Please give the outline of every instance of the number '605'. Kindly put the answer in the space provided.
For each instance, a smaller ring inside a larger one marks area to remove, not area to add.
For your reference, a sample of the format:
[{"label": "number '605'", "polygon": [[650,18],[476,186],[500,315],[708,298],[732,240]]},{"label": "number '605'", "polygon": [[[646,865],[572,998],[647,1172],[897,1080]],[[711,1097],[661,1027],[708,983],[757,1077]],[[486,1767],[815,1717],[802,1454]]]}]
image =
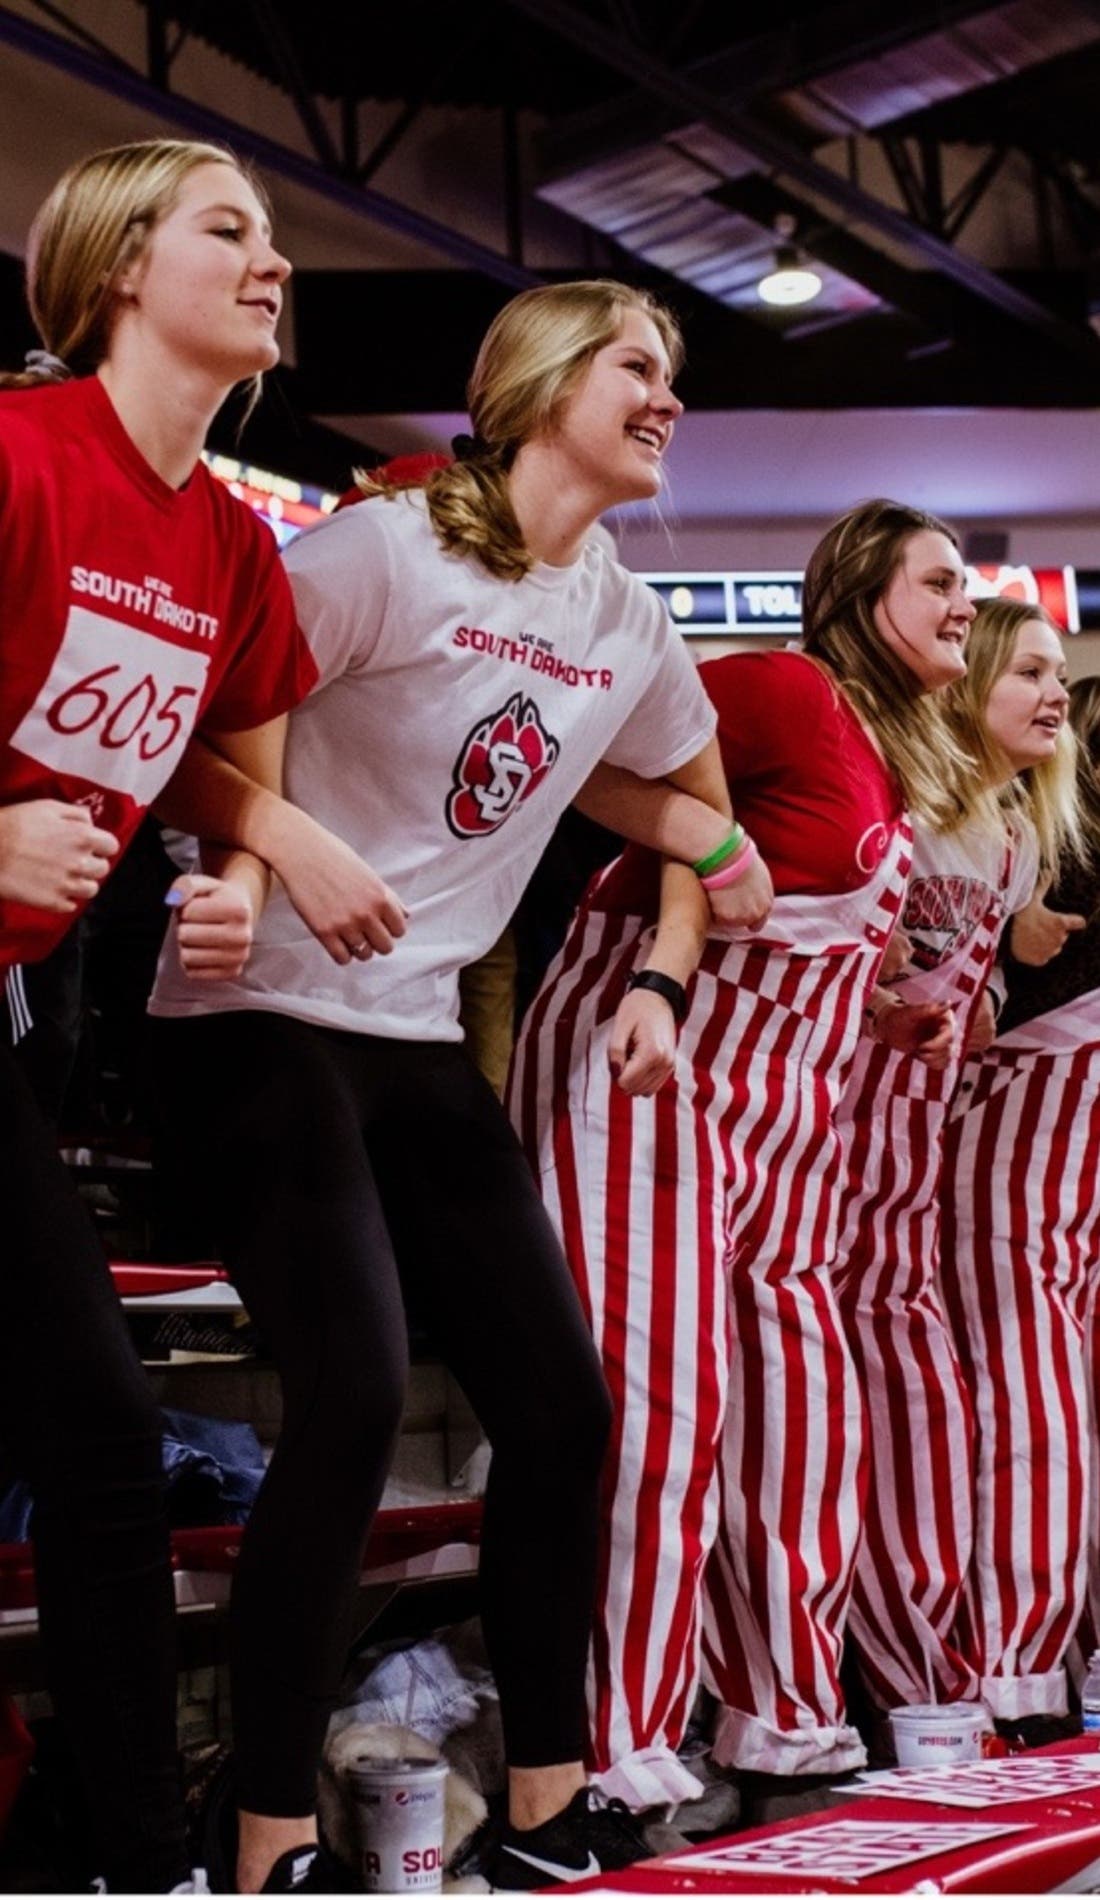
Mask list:
[{"label": "number '605'", "polygon": [[[139,755],[148,762],[172,747],[184,727],[184,713],[175,709],[181,702],[198,697],[196,687],[177,684],[170,689],[161,704],[157,704],[161,688],[148,672],[117,699],[113,699],[111,686],[98,683],[108,681],[122,670],[116,663],[95,670],[66,689],[49,707],[45,716],[52,729],[63,735],[77,735],[99,725],[98,743],[106,749],[119,750],[136,741]],[[114,681],[114,692],[124,682]]]}]

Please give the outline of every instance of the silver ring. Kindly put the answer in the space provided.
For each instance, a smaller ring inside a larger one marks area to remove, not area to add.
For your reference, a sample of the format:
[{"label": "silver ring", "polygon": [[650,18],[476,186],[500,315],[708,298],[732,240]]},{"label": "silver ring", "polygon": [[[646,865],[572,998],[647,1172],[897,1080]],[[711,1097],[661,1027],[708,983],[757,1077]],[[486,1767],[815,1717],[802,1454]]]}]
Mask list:
[{"label": "silver ring", "polygon": [[351,947],[351,954],[355,956],[361,956],[369,947],[368,939],[364,938]]}]

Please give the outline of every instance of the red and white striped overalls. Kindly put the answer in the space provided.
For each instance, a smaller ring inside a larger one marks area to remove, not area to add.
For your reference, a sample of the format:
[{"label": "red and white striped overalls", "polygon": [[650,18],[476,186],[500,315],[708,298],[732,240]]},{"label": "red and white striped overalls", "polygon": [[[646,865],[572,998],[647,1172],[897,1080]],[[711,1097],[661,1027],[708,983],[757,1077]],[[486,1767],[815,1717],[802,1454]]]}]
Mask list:
[{"label": "red and white striped overalls", "polygon": [[1090,1400],[1085,1327],[1100,1264],[1100,992],[1092,992],[1013,1029],[965,1066],[946,1130],[943,1191],[942,1274],[946,1304],[974,1407],[978,1443],[974,1551],[956,1630],[956,1645],[970,1666],[972,1686],[999,1718],[1066,1709],[1065,1655],[1085,1605],[1090,1443]]},{"label": "red and white striped overalls", "polygon": [[941,838],[917,823],[909,891],[900,921],[914,943],[914,959],[893,987],[905,1003],[948,1002],[956,1014],[956,1054],[946,1069],[934,1073],[917,1059],[863,1036],[837,1117],[847,1159],[837,1264],[837,1295],[868,1408],[870,1430],[866,1513],[848,1624],[871,1694],[881,1708],[965,1694],[969,1675],[950,1640],[973,1537],[973,1426],[970,1399],[944,1312],[938,1274],[940,1187],[944,1127],[971,1022],[993,963],[1005,917],[1031,897],[1039,856],[1030,832],[1014,843],[982,826]]},{"label": "red and white striped overalls", "polygon": [[644,961],[653,935],[638,918],[583,910],[529,1013],[516,1055],[510,1101],[585,1304],[612,1392],[615,1418],[606,1475],[606,1531],[589,1676],[594,1764],[606,1789],[639,1806],[691,1796],[698,1786],[675,1758],[698,1683],[703,1575],[722,1522],[708,1583],[707,1675],[725,1704],[719,1748],[746,1766],[847,1768],[864,1758],[858,1735],[844,1725],[835,1671],[858,1526],[862,1430],[858,1390],[831,1288],[841,1158],[831,1116],[858,1037],[862,1005],[900,908],[910,853],[908,825],[896,828],[869,883],[842,897],[780,897],[764,930],[712,936],[690,989],[675,1075],[654,1099],[630,1098],[612,1084],[606,1057],[612,1022],[629,973]]}]

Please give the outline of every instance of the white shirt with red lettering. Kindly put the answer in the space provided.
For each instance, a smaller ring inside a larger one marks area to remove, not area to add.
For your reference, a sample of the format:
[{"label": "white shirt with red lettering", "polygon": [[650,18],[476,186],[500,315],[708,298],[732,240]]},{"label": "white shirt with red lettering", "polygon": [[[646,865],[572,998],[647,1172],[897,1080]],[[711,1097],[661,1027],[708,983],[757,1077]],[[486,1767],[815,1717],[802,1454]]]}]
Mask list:
[{"label": "white shirt with red lettering", "polygon": [[319,670],[319,686],[291,718],[286,771],[286,795],[351,844],[391,884],[410,912],[407,934],[390,955],[340,968],[327,957],[280,889],[271,896],[247,970],[234,983],[188,987],[167,945],[150,1008],[162,1016],[251,1007],[287,1013],[311,1022],[410,1040],[458,1040],[457,972],[491,947],[508,921],[557,820],[598,762],[604,760],[659,778],[696,756],[713,734],[716,719],[689,655],[653,591],[592,544],[568,567],[540,565],[516,584],[496,580],[479,562],[443,552],[418,490],[390,499],[375,498],[341,512],[292,543],[285,557],[301,621]]},{"label": "white shirt with red lettering", "polygon": [[1027,904],[1034,892],[1040,861],[1038,838],[1028,819],[1014,812],[1002,833],[977,820],[953,833],[932,832],[921,820],[915,820],[913,858],[906,898],[898,921],[913,945],[907,965],[889,987],[907,1003],[941,1001],[959,1005],[974,997],[973,975],[977,972],[979,990],[985,984],[1003,921]]},{"label": "white shirt with red lettering", "polygon": [[[180,491],[163,482],[132,443],[97,377],[42,388],[0,391],[0,805],[46,797],[80,804],[124,845],[178,763],[193,729],[242,730],[260,725],[300,700],[315,676],[271,532],[200,464]],[[48,954],[74,918],[0,900],[0,970]]]}]

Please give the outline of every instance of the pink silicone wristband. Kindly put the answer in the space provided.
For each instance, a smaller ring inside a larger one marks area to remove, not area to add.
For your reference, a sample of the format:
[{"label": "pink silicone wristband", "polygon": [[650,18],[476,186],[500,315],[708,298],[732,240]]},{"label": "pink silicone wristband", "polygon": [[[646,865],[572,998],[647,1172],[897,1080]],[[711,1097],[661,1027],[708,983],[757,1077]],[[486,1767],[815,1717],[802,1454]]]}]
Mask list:
[{"label": "pink silicone wristband", "polygon": [[735,882],[750,866],[759,855],[754,841],[750,837],[734,857],[716,871],[700,879],[701,886],[708,891],[716,891],[727,887]]}]

